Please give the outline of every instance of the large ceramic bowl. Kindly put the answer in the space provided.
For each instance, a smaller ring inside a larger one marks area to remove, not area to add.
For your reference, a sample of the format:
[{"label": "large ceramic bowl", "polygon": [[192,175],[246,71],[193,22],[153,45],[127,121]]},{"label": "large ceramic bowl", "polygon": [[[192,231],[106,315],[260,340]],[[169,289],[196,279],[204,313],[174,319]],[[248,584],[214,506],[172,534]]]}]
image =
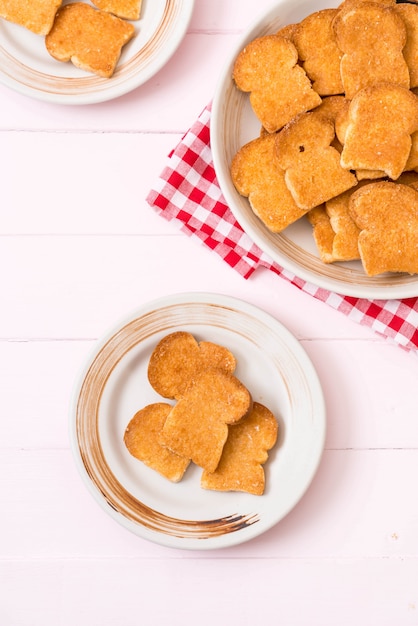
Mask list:
[{"label": "large ceramic bowl", "polygon": [[405,274],[387,274],[369,278],[363,270],[360,261],[327,265],[320,260],[312,235],[312,229],[307,220],[301,219],[280,234],[271,233],[253,212],[247,199],[239,195],[235,189],[230,176],[230,165],[233,157],[241,146],[260,134],[260,125],[251,108],[248,94],[239,91],[231,78],[235,58],[248,42],[258,36],[275,32],[284,25],[298,22],[314,11],[338,6],[338,0],[278,0],[268,11],[254,20],[254,24],[237,43],[221,75],[213,101],[211,125],[211,145],[217,178],[226,201],[240,225],[256,244],[276,262],[299,277],[318,286],[346,295],[370,298],[398,298],[418,296],[418,276]]}]

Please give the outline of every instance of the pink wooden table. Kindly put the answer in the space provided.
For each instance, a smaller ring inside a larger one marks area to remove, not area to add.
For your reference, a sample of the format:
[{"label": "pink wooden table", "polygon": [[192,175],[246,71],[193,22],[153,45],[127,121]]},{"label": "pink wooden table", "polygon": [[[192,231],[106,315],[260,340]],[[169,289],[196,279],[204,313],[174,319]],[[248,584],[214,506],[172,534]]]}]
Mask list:
[{"label": "pink wooden table", "polygon": [[[70,107],[33,100],[0,86],[0,162],[2,201],[0,207],[0,382],[1,404],[0,437],[0,626],[100,626],[249,624],[395,626],[418,625],[418,449],[417,354],[404,351],[269,272],[259,270],[247,282],[215,255],[157,216],[144,200],[167,155],[213,95],[220,70],[238,38],[258,13],[270,6],[270,0],[228,0],[198,0],[186,37],[168,64],[145,85],[114,101],[95,105]],[[244,299],[272,314],[298,338],[320,374],[327,407],[327,437],[321,465],[306,495],[282,521],[265,534],[239,546],[218,551],[190,552],[162,547],[131,534],[104,513],[88,493],[73,462],[68,435],[69,408],[74,381],[98,338],[123,317],[151,299],[183,291],[214,291]]]}]

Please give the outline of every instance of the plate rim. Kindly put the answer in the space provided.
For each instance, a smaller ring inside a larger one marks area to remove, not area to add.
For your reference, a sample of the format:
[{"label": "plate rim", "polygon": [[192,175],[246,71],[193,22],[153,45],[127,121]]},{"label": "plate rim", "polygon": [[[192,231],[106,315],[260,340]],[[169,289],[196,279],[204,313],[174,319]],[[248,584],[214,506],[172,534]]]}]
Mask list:
[{"label": "plate rim", "polygon": [[[169,547],[190,550],[209,550],[230,547],[246,542],[264,533],[274,526],[292,510],[304,495],[313,480],[321,460],[325,444],[326,428],[326,409],[323,391],[317,372],[310,358],[297,338],[276,318],[257,306],[239,298],[207,292],[185,292],[159,298],[145,303],[115,324],[98,340],[88,356],[76,380],[73,390],[70,408],[69,430],[71,451],[80,475],[84,484],[97,503],[120,524],[138,536],[157,544]],[[286,337],[286,346],[290,345],[293,352],[298,352],[297,358],[298,366],[302,363],[304,376],[309,374],[316,419],[313,431],[314,454],[309,465],[309,472],[304,478],[304,486],[298,492],[279,517],[262,518],[260,526],[256,523],[254,533],[251,527],[251,515],[257,514],[257,506],[254,511],[241,516],[242,520],[231,520],[230,524],[241,524],[241,528],[235,527],[240,532],[226,532],[219,536],[197,537],[177,538],[158,531],[146,529],[128,519],[106,499],[106,495],[100,491],[90,475],[83,461],[77,434],[77,407],[82,387],[87,373],[105,345],[111,339],[128,323],[132,321],[168,305],[183,306],[188,303],[197,304],[219,305],[232,308],[237,312],[244,311],[280,328],[281,337]]]},{"label": "plate rim", "polygon": [[[164,43],[163,47],[159,49],[150,69],[148,62],[146,69],[142,68],[137,72],[122,80],[116,69],[116,73],[111,78],[103,78],[87,72],[83,73],[82,77],[97,82],[100,88],[74,92],[64,94],[57,92],[42,89],[42,84],[38,87],[26,84],[6,74],[2,68],[0,59],[0,83],[16,92],[36,100],[57,104],[68,105],[82,105],[97,104],[116,99],[130,92],[143,85],[162,69],[175,53],[185,36],[191,20],[196,0],[165,0],[164,14],[171,3],[178,6],[173,28],[171,28],[170,36]],[[56,75],[60,79],[66,81],[70,85],[75,78]],[[30,71],[36,75],[37,69],[26,65]],[[7,55],[7,47],[0,43],[0,47]],[[151,38],[148,38],[141,49],[148,44]],[[7,21],[0,18],[5,23],[7,29]],[[47,78],[53,75],[45,74]],[[135,20],[129,23],[136,24]],[[60,62],[56,61],[58,68]]]},{"label": "plate rim", "polygon": [[[268,23],[280,18],[280,11],[286,7],[289,12],[293,0],[276,0],[268,9],[260,13],[249,28],[243,33],[234,46],[231,55],[222,68],[216,85],[211,108],[211,148],[216,178],[227,204],[235,218],[255,244],[282,268],[291,272],[297,277],[317,287],[332,291],[342,296],[372,299],[392,300],[418,296],[418,276],[412,276],[409,282],[386,285],[378,285],[379,276],[374,286],[368,286],[347,282],[337,277],[326,277],[317,272],[311,271],[278,251],[272,243],[266,241],[263,231],[268,229],[260,222],[259,228],[253,228],[234,201],[237,195],[236,190],[224,170],[224,162],[226,158],[224,154],[222,139],[225,133],[221,130],[226,106],[224,100],[224,91],[227,85],[233,85],[232,76],[232,69],[237,51],[242,48],[250,41],[259,35],[270,31]],[[309,9],[309,2],[304,2],[302,7],[307,7],[306,15],[313,11]],[[282,25],[288,23],[285,18]],[[401,274],[407,278],[409,275]],[[327,5],[331,4],[330,0]]]}]

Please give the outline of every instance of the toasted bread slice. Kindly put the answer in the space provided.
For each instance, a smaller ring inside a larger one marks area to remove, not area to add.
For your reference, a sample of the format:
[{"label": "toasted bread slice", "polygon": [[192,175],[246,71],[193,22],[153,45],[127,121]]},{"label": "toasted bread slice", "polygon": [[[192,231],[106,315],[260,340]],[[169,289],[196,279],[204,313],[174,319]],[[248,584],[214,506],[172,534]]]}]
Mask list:
[{"label": "toasted bread slice", "polygon": [[106,12],[81,2],[76,2],[63,6],[58,12],[53,27],[46,37],[45,41],[47,50],[55,59],[65,62],[71,61],[76,67],[108,79],[113,75],[123,47],[135,34],[135,27],[130,23]]},{"label": "toasted bread slice", "polygon": [[228,436],[228,425],[236,422],[243,418],[249,411],[252,404],[251,395],[244,385],[233,375],[218,369],[204,370],[195,380],[194,384],[187,390],[168,415],[162,430],[160,442],[178,455],[191,459],[194,463],[210,472],[215,470],[221,457],[223,448]]},{"label": "toasted bread slice", "polygon": [[338,9],[324,9],[311,14],[301,21],[295,29],[292,40],[298,51],[299,58],[305,71],[312,82],[315,91],[322,96],[342,94],[344,90],[341,79],[340,66],[342,53],[337,44],[333,27],[333,21]]},{"label": "toasted bread slice", "polygon": [[154,403],[146,406],[141,410],[136,413],[129,423],[124,434],[124,441],[127,448],[132,455],[143,462],[148,466],[173,482],[177,482],[181,480],[190,462],[189,460],[174,453],[162,446],[159,442],[162,429],[166,419],[172,408],[171,404],[163,403]]},{"label": "toasted bread slice", "polygon": [[254,402],[253,407],[249,415],[235,425],[230,426],[227,440],[219,463],[215,471],[211,473],[204,471],[201,478],[201,486],[206,489],[221,491],[242,491],[257,495],[263,495],[265,488],[265,475],[263,467],[268,458],[268,451],[276,444],[278,433],[278,423],[272,412],[262,404]]},{"label": "toasted bread slice", "polygon": [[418,273],[418,191],[411,186],[392,182],[375,182],[363,187],[352,194],[349,207],[350,215],[360,230],[359,239],[359,249],[364,269],[367,275],[372,276],[387,272],[404,272],[413,274]]},{"label": "toasted bread slice", "polygon": [[340,8],[334,20],[334,28],[338,46],[343,53],[341,61],[341,76],[345,94],[348,99],[352,99],[360,89],[387,81],[409,89],[410,85],[409,70],[403,54],[407,36],[404,22],[393,6],[387,6],[371,1],[348,3]]},{"label": "toasted bread slice", "polygon": [[298,207],[287,187],[285,180],[285,172],[280,166],[275,155],[275,134],[267,134],[263,133],[261,137],[257,138],[246,144],[235,155],[231,165],[231,174],[232,180],[238,192],[247,198],[253,211],[271,232],[280,232],[305,214],[305,210]]},{"label": "toasted bread slice", "polygon": [[165,398],[178,399],[182,397],[189,387],[193,385],[196,377],[206,369],[220,369],[226,372],[233,373],[236,366],[235,356],[225,347],[206,341],[199,343],[191,333],[182,331],[176,331],[164,337],[157,345],[151,355],[148,366],[148,380],[155,391]]},{"label": "toasted bread slice", "polygon": [[29,2],[26,0],[17,0],[13,1],[7,0],[0,0],[0,17],[24,27],[39,35],[47,35],[52,28],[57,10],[62,5],[62,0],[32,0]]},{"label": "toasted bread slice", "polygon": [[308,213],[308,218],[313,227],[313,234],[321,259],[326,263],[330,263],[342,261],[358,260],[360,257],[358,247],[358,242],[359,230],[349,214],[349,201],[352,194],[357,188],[365,184],[364,182],[327,201],[324,205],[315,208]]},{"label": "toasted bread slice", "polygon": [[100,9],[109,12],[118,17],[130,20],[137,20],[140,18],[142,5],[142,0],[92,0],[92,3]]},{"label": "toasted bread slice", "polygon": [[388,83],[382,83],[371,87],[364,88],[358,92],[349,105],[344,141],[344,146],[341,155],[341,165],[348,170],[378,170],[393,179],[398,178],[406,166],[411,150],[412,142],[411,135],[418,130],[418,98],[414,93],[403,87]]},{"label": "toasted bread slice", "polygon": [[356,187],[351,189],[336,197],[331,199],[325,203],[325,209],[328,216],[335,235],[333,243],[333,253],[334,261],[343,261],[358,260],[360,257],[358,247],[358,242],[359,230],[349,214],[349,203],[351,195],[363,184],[359,183]]},{"label": "toasted bread slice", "polygon": [[285,182],[295,202],[300,209],[308,211],[356,185],[357,181],[356,177],[350,172],[341,167],[339,151],[331,145],[335,137],[334,122],[324,115],[315,111],[311,111],[297,116],[276,135],[276,155],[279,165],[285,172]]},{"label": "toasted bread slice", "polygon": [[296,48],[290,40],[279,35],[267,35],[255,39],[242,50],[236,59],[233,70],[233,77],[237,86],[241,91],[250,92],[250,101],[255,114],[268,132],[275,132],[281,128],[297,114],[314,108],[322,102],[319,95],[312,87],[311,82],[303,69],[298,63],[298,53]]},{"label": "toasted bread slice", "polygon": [[418,6],[413,4],[406,3],[394,5],[397,13],[403,21],[406,28],[407,37],[405,45],[403,49],[403,54],[409,70],[410,78],[410,87],[413,88],[418,86]]},{"label": "toasted bread slice", "polygon": [[333,245],[335,237],[335,233],[333,229],[328,215],[323,204],[313,208],[307,214],[307,218],[313,229],[313,237],[321,260],[325,263],[333,263],[335,260],[333,252]]}]

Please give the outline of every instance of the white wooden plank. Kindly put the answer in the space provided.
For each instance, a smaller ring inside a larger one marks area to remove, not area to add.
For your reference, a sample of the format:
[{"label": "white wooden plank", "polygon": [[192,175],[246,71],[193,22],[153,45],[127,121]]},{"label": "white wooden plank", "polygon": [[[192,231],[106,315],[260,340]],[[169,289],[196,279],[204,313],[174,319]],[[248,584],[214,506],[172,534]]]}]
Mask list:
[{"label": "white wooden plank", "polygon": [[[165,134],[117,133],[49,133],[3,132],[0,165],[2,173],[2,202],[0,208],[1,223],[0,232],[4,234],[143,234],[177,233],[146,203],[145,199],[158,178],[165,164],[166,156],[180,139],[180,135]],[[40,141],[44,151],[42,160],[38,158]],[[22,185],[22,171],[26,172],[25,179]]]},{"label": "white wooden plank", "polygon": [[[122,318],[145,302],[174,293],[186,291],[204,291],[228,294],[254,303],[274,315],[299,338],[347,336],[353,338],[365,338],[381,341],[376,335],[304,293],[283,279],[267,271],[261,271],[247,281],[209,249],[184,235],[180,237],[173,225],[176,235],[159,237],[117,236],[3,237],[0,248],[0,265],[5,268],[12,267],[14,271],[3,274],[0,301],[2,325],[0,334],[4,338],[94,338],[101,335]],[[306,306],[313,307],[308,315]]]},{"label": "white wooden plank", "polygon": [[3,341],[0,345],[0,391],[2,419],[0,421],[0,448],[30,449],[69,448],[68,429],[69,409],[76,380],[86,359],[95,345],[95,341],[55,341],[51,342]]},{"label": "white wooden plank", "polygon": [[[4,597],[0,607],[0,621],[8,626],[43,626],[47,623],[65,626],[99,624],[103,626],[136,626],[141,624],[184,626],[232,623],[251,626],[261,622],[291,624],[295,626],[350,626],[355,623],[375,626],[416,626],[418,599],[416,580],[418,565],[417,558],[397,559],[283,559],[203,559],[187,558],[151,559],[125,557],[108,559],[41,560],[24,564],[20,562],[0,562],[0,580]],[[24,602],[15,603],[15,597],[24,597]]]},{"label": "white wooden plank", "polygon": [[416,385],[418,378],[418,358],[415,352],[408,353],[392,343],[375,343],[345,341],[331,342],[303,341],[303,346],[311,358],[315,366],[324,390],[328,414],[327,425],[327,446],[333,448],[366,448],[370,447],[405,448],[418,448],[417,392]]},{"label": "white wooden plank", "polygon": [[194,10],[189,28],[189,32],[222,32],[226,30],[235,32],[246,29],[258,19],[260,14],[266,12],[271,6],[271,0],[260,0],[255,6],[253,1],[249,0],[229,0],[225,2],[221,0],[196,0]]},{"label": "white wooden plank", "polygon": [[[270,558],[399,558],[418,557],[418,501],[415,495],[415,480],[418,470],[417,450],[326,450],[319,470],[306,494],[287,517],[265,534],[236,548],[193,554],[204,559],[209,555],[214,558],[251,557],[255,560]],[[157,556],[168,558],[188,554],[158,546],[127,531],[105,512],[92,497],[79,476],[69,450],[50,450],[2,449],[0,461],[0,484],[2,503],[0,554],[3,559],[67,558],[75,555],[87,557],[119,556],[130,557]]]}]

